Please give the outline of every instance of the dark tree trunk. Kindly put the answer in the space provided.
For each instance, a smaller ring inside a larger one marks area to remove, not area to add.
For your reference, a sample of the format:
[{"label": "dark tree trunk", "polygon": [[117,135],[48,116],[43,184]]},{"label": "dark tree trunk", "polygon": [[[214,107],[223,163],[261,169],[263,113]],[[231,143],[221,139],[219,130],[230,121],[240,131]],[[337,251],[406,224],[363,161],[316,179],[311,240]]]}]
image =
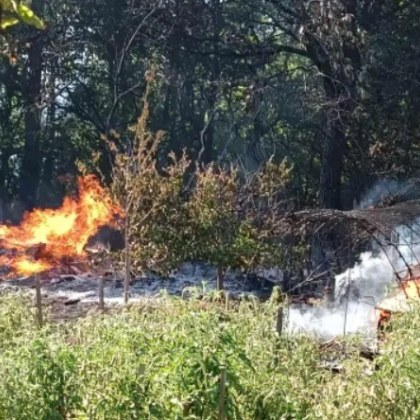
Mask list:
[{"label": "dark tree trunk", "polygon": [[215,110],[218,94],[218,86],[221,73],[221,66],[219,52],[220,33],[223,25],[223,20],[221,12],[221,6],[219,0],[214,0],[210,3],[212,8],[212,18],[214,45],[213,43],[214,56],[212,60],[211,81],[211,85],[209,89],[207,103],[208,101],[207,121],[204,121],[205,126],[202,132],[202,161],[205,165],[213,161],[214,155],[214,139],[215,129],[214,131]]},{"label": "dark tree trunk", "polygon": [[325,139],[321,167],[319,198],[319,205],[323,208],[330,208],[337,209],[341,208],[341,183],[346,145],[346,139],[342,128],[336,123],[328,132]]},{"label": "dark tree trunk", "polygon": [[48,70],[45,70],[50,74],[46,83],[48,106],[44,133],[42,145],[44,162],[42,170],[41,181],[42,188],[40,190],[38,194],[39,201],[48,205],[49,206],[55,206],[57,198],[53,186],[57,145],[56,142],[56,116],[57,112],[56,105],[56,94],[55,90],[56,80],[56,74],[58,67],[57,59],[53,57],[48,66]]},{"label": "dark tree trunk", "polygon": [[24,118],[25,124],[25,138],[20,179],[20,198],[26,210],[29,210],[36,206],[38,186],[39,186],[41,171],[40,141],[41,123],[41,110],[40,106],[41,92],[42,58],[43,41],[42,34],[38,34],[32,41],[28,53],[28,62],[26,72],[26,86],[24,90],[25,100],[25,114]]},{"label": "dark tree trunk", "polygon": [[6,100],[0,110],[1,138],[0,155],[0,223],[4,221],[7,199],[8,201],[7,181],[10,175],[9,166],[9,157],[14,154],[14,129],[12,121],[12,103],[16,93],[18,76],[17,75],[16,70],[10,63],[8,59],[3,59],[0,65],[4,66],[4,70],[2,83],[4,84]]},{"label": "dark tree trunk", "polygon": [[[202,157],[201,159],[204,164],[208,164],[213,161],[214,139],[214,132],[213,123],[211,120],[206,127],[204,129],[202,133],[202,151],[203,149]],[[213,118],[211,115],[209,118]]]},{"label": "dark tree trunk", "polygon": [[319,205],[323,208],[340,208],[340,203],[341,177],[345,150],[345,138],[342,126],[340,111],[340,94],[341,90],[337,82],[330,59],[316,37],[309,33],[305,40],[306,48],[311,59],[323,75],[323,83],[326,103],[325,118],[326,128],[322,154],[319,193]]},{"label": "dark tree trunk", "polygon": [[[332,34],[324,31],[320,25],[318,34],[308,31],[305,35],[305,45],[310,58],[323,76],[323,84],[325,95],[326,132],[322,155],[319,194],[319,205],[324,208],[341,208],[341,190],[343,169],[347,152],[347,139],[350,116],[355,107],[358,93],[357,86],[358,75],[361,67],[361,59],[357,43],[357,28],[355,22],[357,11],[357,0],[346,0],[343,4],[350,18],[346,28],[343,28],[339,45],[343,58],[336,54],[334,49],[329,49],[326,41]],[[325,23],[327,29],[330,22],[325,10],[323,10],[321,25]]]}]

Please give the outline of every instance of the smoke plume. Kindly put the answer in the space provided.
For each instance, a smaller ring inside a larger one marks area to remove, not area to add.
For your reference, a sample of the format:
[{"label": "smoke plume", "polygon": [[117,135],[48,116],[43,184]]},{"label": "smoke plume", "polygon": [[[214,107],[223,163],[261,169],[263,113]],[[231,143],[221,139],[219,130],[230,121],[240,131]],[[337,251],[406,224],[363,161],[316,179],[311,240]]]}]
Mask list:
[{"label": "smoke plume", "polygon": [[397,228],[393,235],[398,239],[394,246],[385,247],[376,255],[372,252],[366,252],[361,254],[358,261],[354,266],[339,274],[335,277],[336,287],[336,304],[332,308],[325,306],[315,307],[291,306],[288,311],[288,330],[292,332],[303,332],[323,340],[328,340],[340,335],[351,333],[358,333],[368,337],[375,337],[377,326],[377,321],[375,313],[375,307],[384,297],[390,288],[395,285],[395,273],[398,272],[403,276],[407,273],[407,265],[418,264],[420,259],[420,218],[410,226]]},{"label": "smoke plume", "polygon": [[383,179],[376,182],[362,198],[358,207],[359,208],[364,209],[377,204],[387,197],[394,196],[394,195],[399,197],[401,201],[410,200],[420,198],[420,180],[415,178],[404,181],[402,181],[391,179]]}]

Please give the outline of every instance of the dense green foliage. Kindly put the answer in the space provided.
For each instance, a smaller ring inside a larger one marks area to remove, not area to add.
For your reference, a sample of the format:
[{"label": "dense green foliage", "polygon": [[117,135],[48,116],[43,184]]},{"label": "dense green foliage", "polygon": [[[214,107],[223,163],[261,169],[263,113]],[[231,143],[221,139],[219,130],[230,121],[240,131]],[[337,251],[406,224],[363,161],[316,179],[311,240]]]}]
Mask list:
[{"label": "dense green foliage", "polygon": [[325,355],[311,340],[300,337],[278,337],[273,330],[274,308],[270,302],[262,304],[246,300],[227,311],[215,301],[184,301],[163,297],[157,301],[148,301],[111,316],[92,316],[70,324],[49,324],[41,331],[37,330],[29,313],[28,302],[17,295],[2,295],[0,307],[0,419],[58,419],[63,418],[88,419],[105,419],[149,418],[154,419],[200,418],[205,419],[217,418],[220,373],[224,365],[227,370],[225,410],[228,419],[397,419],[416,419],[419,415],[419,345],[420,309],[397,320],[386,336],[382,355],[375,362],[377,369],[370,371],[359,356],[354,343],[348,342],[342,373],[336,374],[319,367]]},{"label": "dense green foliage", "polygon": [[138,116],[146,84],[144,75],[152,67],[156,69],[158,87],[151,101],[152,129],[167,132],[161,148],[164,157],[171,150],[179,157],[185,147],[189,158],[206,163],[239,161],[243,170],[253,170],[273,156],[278,163],[286,157],[294,168],[294,182],[289,185],[289,193],[297,206],[320,204],[329,207],[351,207],[376,178],[385,177],[408,178],[419,171],[419,46],[418,42],[420,7],[417,1],[373,0],[334,0],[324,1],[258,0],[210,1],[194,0],[102,0],[91,2],[72,0],[32,0],[32,9],[47,22],[48,31],[40,31],[18,24],[8,31],[13,38],[16,60],[12,63],[7,55],[0,55],[0,198],[7,204],[4,209],[7,218],[19,215],[19,208],[56,204],[63,192],[60,175],[75,174],[77,160],[89,164],[93,152],[99,153],[102,172],[110,174],[109,150],[101,135],[113,140],[121,151],[129,150],[130,128]]}]

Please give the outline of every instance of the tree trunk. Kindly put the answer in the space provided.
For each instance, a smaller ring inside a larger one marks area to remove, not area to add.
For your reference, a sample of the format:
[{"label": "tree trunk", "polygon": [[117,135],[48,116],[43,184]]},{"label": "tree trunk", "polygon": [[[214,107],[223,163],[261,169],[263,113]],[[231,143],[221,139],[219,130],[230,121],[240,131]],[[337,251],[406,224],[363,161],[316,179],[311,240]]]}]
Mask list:
[{"label": "tree trunk", "polygon": [[325,140],[322,158],[319,195],[319,205],[323,208],[341,209],[341,184],[343,169],[344,159],[346,148],[346,141],[342,127],[338,127],[340,123],[336,122],[327,135]]},{"label": "tree trunk", "polygon": [[212,8],[212,19],[214,44],[213,42],[214,55],[212,62],[211,76],[210,77],[211,85],[208,92],[208,110],[206,114],[206,119],[209,121],[204,121],[205,127],[204,131],[202,133],[202,146],[203,150],[202,157],[202,162],[205,164],[212,162],[214,153],[214,140],[215,128],[214,130],[215,111],[219,89],[218,86],[221,73],[221,68],[219,54],[219,43],[220,35],[223,25],[223,20],[221,10],[221,4],[218,0],[214,0],[209,3]]},{"label": "tree trunk", "polygon": [[[206,165],[212,162],[213,158],[214,144],[214,136],[213,123],[214,122],[210,121],[203,131],[202,134],[202,149],[203,151],[201,160]],[[207,118],[213,119],[213,115]],[[209,112],[213,113],[213,110]],[[205,114],[208,116],[209,113]]]},{"label": "tree trunk", "polygon": [[8,160],[11,154],[6,150],[2,150],[0,160],[0,223],[3,223],[5,216],[6,206],[8,194],[7,193],[6,182],[8,174]]},{"label": "tree trunk", "polygon": [[[323,77],[323,85],[325,96],[325,102],[326,132],[322,156],[319,195],[319,205],[324,208],[341,209],[341,189],[343,169],[346,155],[348,150],[347,143],[348,128],[350,127],[351,115],[357,103],[358,89],[358,77],[361,67],[361,58],[358,46],[358,37],[356,21],[357,11],[357,0],[346,0],[343,4],[345,12],[351,17],[339,34],[336,42],[344,61],[329,44],[328,38],[334,36],[335,26],[332,26],[327,12],[328,2],[322,2],[321,19],[317,24],[314,31],[309,30],[305,35],[304,41],[309,57],[319,70]],[[308,29],[312,24],[308,23]]]},{"label": "tree trunk", "polygon": [[58,199],[61,200],[53,186],[53,182],[55,173],[55,164],[57,144],[56,143],[56,121],[57,113],[55,84],[56,86],[56,76],[58,67],[57,58],[53,57],[47,65],[46,72],[48,75],[46,78],[45,87],[47,98],[48,108],[46,111],[46,116],[45,129],[43,137],[42,148],[43,162],[42,173],[40,181],[41,187],[38,193],[38,200],[49,207],[58,205]]},{"label": "tree trunk", "polygon": [[40,106],[41,92],[42,60],[43,41],[42,36],[38,34],[32,41],[28,53],[28,62],[26,72],[26,88],[24,89],[25,101],[25,114],[24,118],[25,124],[25,140],[20,179],[20,198],[26,210],[29,210],[36,206],[37,192],[39,184],[41,171],[40,141],[41,123],[41,110]]}]

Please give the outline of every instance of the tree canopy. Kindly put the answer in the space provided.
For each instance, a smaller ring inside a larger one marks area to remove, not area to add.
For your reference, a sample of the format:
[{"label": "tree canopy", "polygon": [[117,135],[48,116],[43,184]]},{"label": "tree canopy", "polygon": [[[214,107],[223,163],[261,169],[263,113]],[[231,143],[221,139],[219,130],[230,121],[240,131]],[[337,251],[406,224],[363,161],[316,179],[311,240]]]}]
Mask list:
[{"label": "tree canopy", "polygon": [[[140,113],[142,97],[146,88],[145,74],[153,68],[156,81],[150,100],[150,124],[152,131],[162,130],[166,133],[159,149],[160,162],[165,165],[167,153],[172,150],[179,158],[185,149],[188,157],[205,165],[214,162],[223,165],[234,161],[245,171],[254,171],[271,158],[278,164],[286,158],[293,166],[293,180],[288,187],[289,195],[297,207],[351,208],[375,180],[382,178],[410,178],[419,172],[420,48],[418,44],[420,5],[409,0],[324,0],[320,1],[258,0],[133,0],[97,0],[91,3],[72,0],[33,0],[30,8],[23,1],[1,0],[1,32],[12,38],[16,61],[11,61],[7,55],[0,56],[0,194],[7,217],[37,205],[55,205],[64,190],[63,177],[76,173],[78,161],[92,167],[98,164],[104,174],[111,174],[110,140],[122,152],[129,147],[132,127]],[[48,29],[39,32],[45,25],[37,16],[48,22]],[[29,25],[15,25],[20,21]]]}]

